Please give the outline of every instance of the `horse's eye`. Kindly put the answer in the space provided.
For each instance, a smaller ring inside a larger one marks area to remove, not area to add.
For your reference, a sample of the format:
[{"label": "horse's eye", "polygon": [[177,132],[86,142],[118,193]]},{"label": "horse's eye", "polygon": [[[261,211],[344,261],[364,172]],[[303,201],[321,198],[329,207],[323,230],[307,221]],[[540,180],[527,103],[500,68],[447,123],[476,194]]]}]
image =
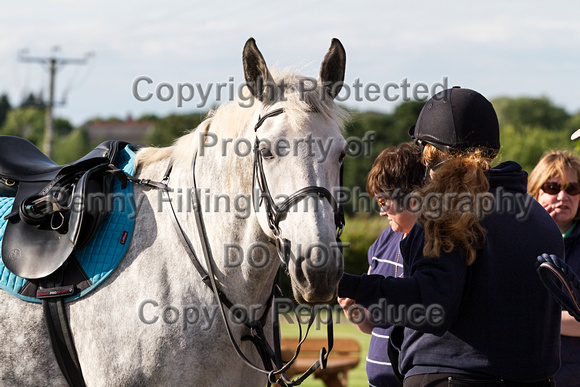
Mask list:
[{"label": "horse's eye", "polygon": [[339,163],[341,163],[342,164],[344,160],[346,155],[346,151],[344,151],[340,154],[339,159]]},{"label": "horse's eye", "polygon": [[274,156],[271,151],[267,148],[263,148],[261,149],[260,150],[261,154],[264,159],[273,159],[274,157]]}]

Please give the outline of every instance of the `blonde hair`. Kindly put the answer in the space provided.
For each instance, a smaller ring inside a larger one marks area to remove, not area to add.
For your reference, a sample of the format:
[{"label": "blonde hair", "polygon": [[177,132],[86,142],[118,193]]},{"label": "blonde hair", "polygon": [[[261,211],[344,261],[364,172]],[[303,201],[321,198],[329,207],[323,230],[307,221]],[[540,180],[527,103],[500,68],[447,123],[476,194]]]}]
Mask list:
[{"label": "blonde hair", "polygon": [[[565,186],[570,183],[568,177],[567,169],[572,169],[576,175],[577,180],[580,181],[580,158],[568,151],[555,150],[547,152],[538,163],[531,173],[528,182],[528,192],[534,199],[538,199],[541,186],[548,180],[555,177],[560,178],[561,185]],[[575,217],[578,218],[580,215],[580,206]]]},{"label": "blonde hair", "polygon": [[451,153],[444,153],[430,144],[426,144],[423,153],[423,162],[427,165],[435,165],[445,160],[438,168],[431,180],[419,191],[423,198],[428,198],[434,195],[447,196],[451,199],[440,200],[441,209],[436,218],[431,217],[423,210],[417,221],[424,226],[425,234],[425,244],[423,250],[423,254],[428,257],[438,257],[442,252],[450,252],[456,248],[460,249],[465,256],[467,265],[473,264],[477,256],[477,250],[483,248],[485,241],[485,231],[476,212],[464,210],[465,201],[468,197],[471,201],[473,210],[478,194],[487,193],[489,189],[489,182],[485,173],[490,167],[493,156],[484,150],[472,148],[465,151],[455,151]]}]

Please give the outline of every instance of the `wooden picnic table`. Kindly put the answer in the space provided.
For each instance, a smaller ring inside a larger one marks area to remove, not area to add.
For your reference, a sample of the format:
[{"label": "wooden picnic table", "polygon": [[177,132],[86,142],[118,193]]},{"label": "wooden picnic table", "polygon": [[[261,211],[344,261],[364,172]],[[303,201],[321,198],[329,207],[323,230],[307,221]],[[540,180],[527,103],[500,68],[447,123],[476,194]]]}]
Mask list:
[{"label": "wooden picnic table", "polygon": [[[360,357],[360,345],[355,339],[347,338],[334,338],[333,348],[328,357],[326,368],[324,370],[319,368],[313,373],[314,377],[322,380],[327,387],[347,387],[347,372],[358,365]],[[315,361],[319,359],[320,349],[328,346],[327,339],[319,338],[308,338],[301,346],[300,354],[293,364],[286,373],[290,378],[303,373],[309,369]],[[293,355],[298,342],[297,338],[282,338],[281,343],[283,359],[288,361]]]}]

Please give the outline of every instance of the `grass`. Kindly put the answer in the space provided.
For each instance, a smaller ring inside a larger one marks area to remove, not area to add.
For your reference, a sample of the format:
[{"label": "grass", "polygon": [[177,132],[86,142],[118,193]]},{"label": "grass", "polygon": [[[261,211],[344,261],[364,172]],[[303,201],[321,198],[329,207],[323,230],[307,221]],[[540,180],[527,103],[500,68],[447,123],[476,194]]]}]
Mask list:
[{"label": "grass", "polygon": [[[360,355],[360,361],[357,367],[348,372],[348,387],[368,387],[368,382],[366,374],[366,357],[368,353],[369,345],[371,336],[361,332],[353,325],[348,322],[343,313],[334,315],[334,337],[338,338],[342,337],[347,338],[353,338],[357,340],[361,348]],[[281,333],[282,337],[292,337],[297,338],[299,333],[295,317],[293,315],[287,318],[281,317]],[[326,338],[327,331],[325,325],[315,322],[312,327],[309,333],[309,337]],[[324,383],[320,380],[311,375],[300,385],[306,387],[325,387]],[[325,319],[318,319],[317,321],[325,321]],[[306,329],[305,324],[302,329]]]}]

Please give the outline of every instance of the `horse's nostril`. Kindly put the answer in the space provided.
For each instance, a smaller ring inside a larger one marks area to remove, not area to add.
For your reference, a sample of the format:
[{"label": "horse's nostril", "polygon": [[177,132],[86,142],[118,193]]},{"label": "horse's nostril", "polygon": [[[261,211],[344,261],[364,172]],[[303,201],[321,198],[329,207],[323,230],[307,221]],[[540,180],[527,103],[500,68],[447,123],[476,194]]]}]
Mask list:
[{"label": "horse's nostril", "polygon": [[303,256],[299,256],[296,260],[295,265],[295,276],[296,280],[300,283],[306,282],[306,278],[302,267],[302,263],[306,260]]}]

